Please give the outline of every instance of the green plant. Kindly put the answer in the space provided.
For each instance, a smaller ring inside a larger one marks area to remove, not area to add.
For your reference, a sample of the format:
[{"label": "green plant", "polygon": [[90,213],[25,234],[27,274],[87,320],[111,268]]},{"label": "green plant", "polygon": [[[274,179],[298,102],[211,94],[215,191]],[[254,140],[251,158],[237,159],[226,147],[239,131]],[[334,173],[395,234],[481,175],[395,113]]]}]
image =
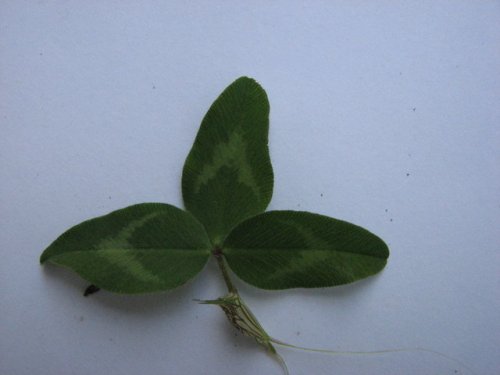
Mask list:
[{"label": "green plant", "polygon": [[241,77],[225,89],[206,114],[184,166],[182,178],[182,194],[187,211],[162,203],[144,203],[130,206],[84,222],[71,228],[55,240],[41,255],[41,263],[49,262],[72,269],[93,285],[87,289],[86,295],[102,288],[116,293],[131,294],[165,291],[182,285],[201,271],[211,255],[216,259],[227,286],[228,294],[218,299],[200,302],[219,305],[236,328],[257,341],[280,359],[272,343],[290,346],[269,336],[243,301],[230,277],[229,268],[242,280],[259,288],[272,289],[329,287],[353,282],[377,273],[384,268],[389,254],[388,247],[379,237],[360,227],[343,221],[312,213],[297,211],[278,211],[264,212],[271,199],[273,188],[273,174],[268,147],[268,125],[269,105],[265,91],[253,79]]}]

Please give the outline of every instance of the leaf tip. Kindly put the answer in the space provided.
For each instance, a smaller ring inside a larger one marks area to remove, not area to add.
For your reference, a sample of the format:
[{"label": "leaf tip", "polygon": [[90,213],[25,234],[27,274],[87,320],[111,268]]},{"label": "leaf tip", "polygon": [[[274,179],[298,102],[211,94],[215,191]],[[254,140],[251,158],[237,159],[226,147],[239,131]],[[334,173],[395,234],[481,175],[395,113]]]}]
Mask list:
[{"label": "leaf tip", "polygon": [[386,242],[379,237],[382,244],[382,255],[385,260],[387,260],[388,259],[390,255],[390,251],[388,246]]},{"label": "leaf tip", "polygon": [[263,91],[265,91],[264,90],[258,81],[254,78],[246,76],[241,76],[234,81],[231,86],[234,85],[246,85],[250,87],[255,87]]},{"label": "leaf tip", "polygon": [[241,76],[235,80],[235,82],[237,81],[241,81],[256,82],[256,80],[254,78],[246,76]]},{"label": "leaf tip", "polygon": [[48,260],[47,251],[44,251],[41,255],[39,259],[40,264],[42,264],[42,265]]}]

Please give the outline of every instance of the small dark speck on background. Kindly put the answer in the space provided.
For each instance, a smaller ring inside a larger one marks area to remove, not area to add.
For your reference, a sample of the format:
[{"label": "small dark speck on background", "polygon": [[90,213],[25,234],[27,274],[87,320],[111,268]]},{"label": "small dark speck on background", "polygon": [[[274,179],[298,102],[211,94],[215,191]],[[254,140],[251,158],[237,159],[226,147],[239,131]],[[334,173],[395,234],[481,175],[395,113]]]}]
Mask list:
[{"label": "small dark speck on background", "polygon": [[388,212],[388,209],[386,207],[385,212]]},{"label": "small dark speck on background", "polygon": [[152,89],[156,89],[156,86],[154,85],[153,84]]},{"label": "small dark speck on background", "polygon": [[323,197],[323,193],[321,193],[320,196]]},{"label": "small dark speck on background", "polygon": [[80,316],[79,321],[82,322],[84,321],[84,316]]},{"label": "small dark speck on background", "polygon": [[416,107],[412,108],[412,109],[414,113],[416,111]]},{"label": "small dark speck on background", "polygon": [[390,222],[393,222],[393,220],[394,219],[390,218]]},{"label": "small dark speck on background", "polygon": [[406,173],[406,176],[409,177],[410,175],[410,173]]}]

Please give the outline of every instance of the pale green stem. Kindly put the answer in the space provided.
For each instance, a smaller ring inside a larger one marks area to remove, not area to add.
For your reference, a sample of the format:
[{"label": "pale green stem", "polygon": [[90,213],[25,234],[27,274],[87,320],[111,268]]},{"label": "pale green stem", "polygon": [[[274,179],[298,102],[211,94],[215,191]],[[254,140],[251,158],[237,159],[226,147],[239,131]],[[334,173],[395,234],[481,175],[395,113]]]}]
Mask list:
[{"label": "pale green stem", "polygon": [[[258,332],[258,335],[246,333],[258,341],[258,343],[266,347],[269,351],[282,365],[286,375],[289,374],[286,364],[281,356],[277,352],[272,343],[285,347],[312,352],[339,355],[358,355],[381,354],[416,351],[432,353],[450,360],[462,366],[474,374],[473,370],[462,362],[454,358],[440,352],[423,348],[409,348],[393,349],[374,351],[336,351],[320,349],[307,348],[289,344],[268,336],[255,317],[249,308],[245,305],[231,279],[228,270],[222,251],[219,247],[215,247],[212,252],[217,261],[219,267],[221,271],[226,285],[229,292],[235,294],[241,304],[241,310],[248,315],[246,321],[251,321]],[[215,302],[220,305],[219,300],[213,301],[203,301],[206,303]],[[233,320],[229,319],[234,326],[235,324]]]},{"label": "pale green stem", "polygon": [[[284,369],[285,375],[289,375],[288,369],[284,360],[277,352],[272,344],[269,336],[264,330],[249,308],[245,305],[231,279],[229,274],[227,265],[221,249],[219,247],[215,247],[212,252],[217,261],[219,267],[221,271],[229,293],[235,298],[239,301],[239,309],[230,309],[221,302],[221,299],[212,301],[202,301],[202,303],[215,303],[221,305],[229,320],[235,327],[246,335],[254,338],[257,342],[265,347],[279,362]],[[244,327],[239,324],[240,321],[250,323],[250,327]],[[253,330],[248,330],[248,328],[253,328]]]},{"label": "pale green stem", "polygon": [[222,273],[224,280],[229,292],[232,293],[238,294],[238,292],[231,279],[229,275],[228,269],[226,265],[225,260],[223,256],[221,251],[218,249],[214,249],[213,253],[217,261],[219,267]]}]

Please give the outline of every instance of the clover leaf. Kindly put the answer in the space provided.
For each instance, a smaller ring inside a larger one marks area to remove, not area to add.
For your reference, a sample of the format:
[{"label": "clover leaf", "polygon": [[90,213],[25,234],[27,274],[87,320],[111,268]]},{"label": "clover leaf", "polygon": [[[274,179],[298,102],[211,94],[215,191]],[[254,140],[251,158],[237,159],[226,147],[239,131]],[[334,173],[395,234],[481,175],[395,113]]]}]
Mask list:
[{"label": "clover leaf", "polygon": [[187,211],[162,203],[145,203],[133,205],[84,222],[71,228],[54,241],[41,255],[40,261],[68,267],[93,284],[90,293],[101,288],[117,293],[132,294],[169,290],[185,283],[199,273],[211,255],[216,258],[229,292],[226,297],[202,302],[220,305],[233,325],[245,334],[254,338],[277,356],[276,351],[271,343],[285,344],[271,338],[263,329],[241,298],[229,275],[228,266],[242,280],[259,288],[272,289],[329,287],[353,282],[375,274],[384,268],[389,254],[388,247],[380,238],[359,226],[318,214],[296,211],[265,211],[272,197],[273,185],[273,172],[268,148],[269,104],[265,91],[255,80],[242,76],[226,88],[209,109],[202,122],[192,148],[187,157],[182,174],[182,194]]}]

